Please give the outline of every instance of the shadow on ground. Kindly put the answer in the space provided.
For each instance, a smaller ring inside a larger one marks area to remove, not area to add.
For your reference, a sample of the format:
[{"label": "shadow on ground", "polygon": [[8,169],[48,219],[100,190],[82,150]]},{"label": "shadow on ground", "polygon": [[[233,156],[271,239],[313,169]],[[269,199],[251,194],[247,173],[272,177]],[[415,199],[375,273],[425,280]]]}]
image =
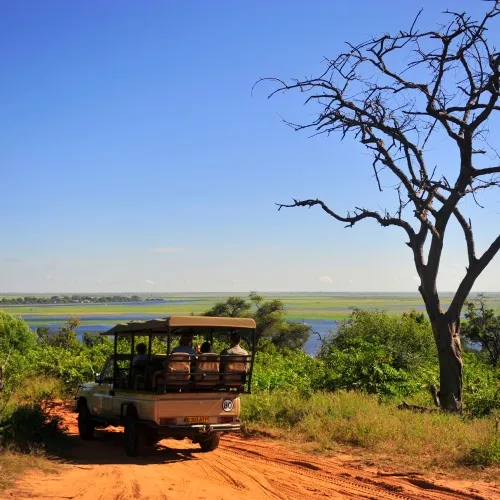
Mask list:
[{"label": "shadow on ground", "polygon": [[72,403],[54,402],[48,413],[58,417],[61,431],[56,439],[51,439],[45,442],[47,452],[51,457],[75,464],[133,464],[137,465],[164,464],[198,459],[201,451],[198,445],[193,444],[188,440],[182,440],[166,439],[153,446],[147,446],[142,442],[139,448],[139,457],[130,457],[125,454],[123,433],[120,428],[111,427],[104,429],[96,429],[94,438],[84,442],[78,435],[77,422]]}]

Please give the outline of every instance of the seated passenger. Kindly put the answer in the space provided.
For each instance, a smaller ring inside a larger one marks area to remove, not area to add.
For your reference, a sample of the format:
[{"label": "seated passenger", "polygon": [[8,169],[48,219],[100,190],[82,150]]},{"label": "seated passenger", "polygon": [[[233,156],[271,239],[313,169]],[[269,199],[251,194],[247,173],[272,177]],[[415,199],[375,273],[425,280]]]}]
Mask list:
[{"label": "seated passenger", "polygon": [[136,346],[136,349],[137,355],[133,357],[132,366],[144,366],[146,363],[148,359],[148,355],[146,354],[147,350],[145,343],[141,343]]},{"label": "seated passenger", "polygon": [[202,344],[200,350],[202,354],[213,353],[215,352],[211,343],[207,341]]},{"label": "seated passenger", "polygon": [[171,353],[173,354],[178,353],[186,353],[191,355],[195,355],[195,352],[192,346],[192,337],[187,335],[181,335],[181,337],[179,341],[179,346],[174,348]]},{"label": "seated passenger", "polygon": [[233,332],[230,336],[231,347],[228,349],[223,350],[220,354],[223,355],[248,355],[247,351],[240,347],[241,337],[237,332]]}]

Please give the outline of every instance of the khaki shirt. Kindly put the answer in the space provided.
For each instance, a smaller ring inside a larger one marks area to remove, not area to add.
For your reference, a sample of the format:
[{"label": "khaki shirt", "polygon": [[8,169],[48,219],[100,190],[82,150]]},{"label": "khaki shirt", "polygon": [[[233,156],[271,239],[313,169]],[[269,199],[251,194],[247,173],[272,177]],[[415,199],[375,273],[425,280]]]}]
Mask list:
[{"label": "khaki shirt", "polygon": [[221,355],[248,355],[248,352],[242,348],[238,345],[225,350],[221,352]]}]

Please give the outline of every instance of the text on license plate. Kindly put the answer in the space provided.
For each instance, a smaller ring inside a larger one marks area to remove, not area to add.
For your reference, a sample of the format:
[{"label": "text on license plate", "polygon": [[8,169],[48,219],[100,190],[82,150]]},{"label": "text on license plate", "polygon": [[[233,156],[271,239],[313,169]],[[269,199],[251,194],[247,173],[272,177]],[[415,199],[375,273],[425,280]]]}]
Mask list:
[{"label": "text on license plate", "polygon": [[195,423],[208,423],[209,421],[209,417],[207,416],[196,416],[192,417],[187,417],[185,418],[185,422],[190,424]]}]

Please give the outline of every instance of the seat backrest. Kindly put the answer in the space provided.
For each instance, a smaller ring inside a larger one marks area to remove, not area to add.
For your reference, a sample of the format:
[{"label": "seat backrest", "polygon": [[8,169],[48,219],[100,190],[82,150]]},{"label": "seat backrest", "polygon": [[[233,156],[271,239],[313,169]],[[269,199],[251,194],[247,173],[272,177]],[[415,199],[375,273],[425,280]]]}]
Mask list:
[{"label": "seat backrest", "polygon": [[242,385],[246,380],[246,374],[248,370],[248,356],[242,355],[227,355],[225,356],[221,356],[221,365],[223,362],[223,372],[224,370],[223,381],[227,383]]},{"label": "seat backrest", "polygon": [[190,378],[190,355],[183,353],[175,353],[167,356],[164,362],[165,378],[166,385],[172,384],[187,383]]},{"label": "seat backrest", "polygon": [[204,354],[198,355],[196,364],[194,368],[194,373],[193,378],[195,381],[214,382],[218,381],[220,379],[219,370],[220,364],[219,359],[219,355],[212,353],[206,353]]}]

